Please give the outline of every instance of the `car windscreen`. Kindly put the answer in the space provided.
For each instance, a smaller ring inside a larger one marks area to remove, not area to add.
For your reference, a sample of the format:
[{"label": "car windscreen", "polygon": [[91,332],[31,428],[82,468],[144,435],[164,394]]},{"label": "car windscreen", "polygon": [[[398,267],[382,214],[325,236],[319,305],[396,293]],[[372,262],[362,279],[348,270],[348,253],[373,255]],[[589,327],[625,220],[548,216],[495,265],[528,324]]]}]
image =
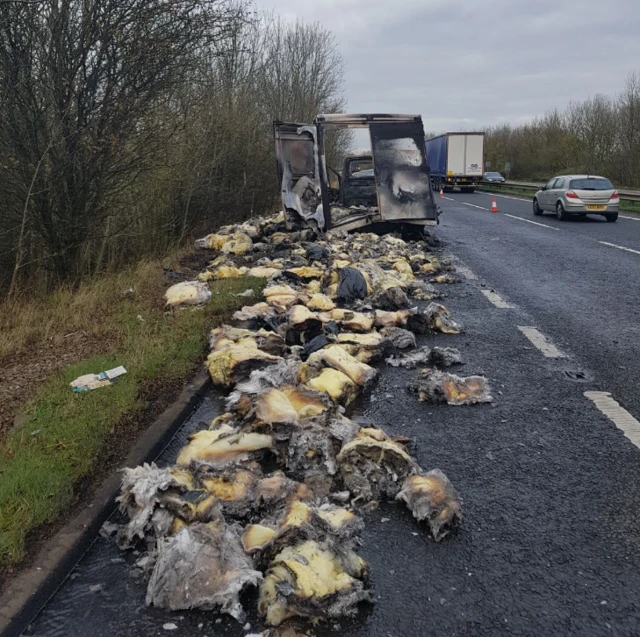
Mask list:
[{"label": "car windscreen", "polygon": [[365,159],[361,160],[354,160],[349,162],[348,170],[349,176],[354,177],[369,177],[373,176],[373,163],[371,159]]},{"label": "car windscreen", "polygon": [[373,178],[374,176],[374,172],[373,168],[369,168],[371,169],[367,169],[356,172],[351,174],[351,177],[354,178],[360,179],[361,178]]},{"label": "car windscreen", "polygon": [[601,191],[614,189],[614,187],[610,180],[602,178],[583,178],[581,179],[574,179],[570,181],[569,188],[576,190],[594,190]]}]

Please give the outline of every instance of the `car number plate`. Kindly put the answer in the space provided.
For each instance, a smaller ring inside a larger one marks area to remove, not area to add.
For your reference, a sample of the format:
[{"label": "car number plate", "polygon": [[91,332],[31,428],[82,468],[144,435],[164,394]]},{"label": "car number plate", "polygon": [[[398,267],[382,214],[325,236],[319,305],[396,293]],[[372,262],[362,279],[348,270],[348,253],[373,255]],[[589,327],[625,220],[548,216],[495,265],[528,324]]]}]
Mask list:
[{"label": "car number plate", "polygon": [[606,206],[602,205],[587,205],[586,208],[588,210],[594,210],[601,211],[606,210]]}]

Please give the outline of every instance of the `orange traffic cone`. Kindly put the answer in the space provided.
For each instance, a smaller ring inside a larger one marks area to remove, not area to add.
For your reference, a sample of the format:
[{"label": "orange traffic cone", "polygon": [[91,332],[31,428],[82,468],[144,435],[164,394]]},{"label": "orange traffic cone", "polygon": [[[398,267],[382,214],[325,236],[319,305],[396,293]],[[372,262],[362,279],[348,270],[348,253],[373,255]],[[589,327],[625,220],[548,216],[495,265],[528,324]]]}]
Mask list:
[{"label": "orange traffic cone", "polygon": [[444,197],[443,193],[443,189],[441,186],[439,194],[440,198],[443,198]]},{"label": "orange traffic cone", "polygon": [[495,196],[492,200],[491,212],[497,213],[498,211],[497,202]]}]

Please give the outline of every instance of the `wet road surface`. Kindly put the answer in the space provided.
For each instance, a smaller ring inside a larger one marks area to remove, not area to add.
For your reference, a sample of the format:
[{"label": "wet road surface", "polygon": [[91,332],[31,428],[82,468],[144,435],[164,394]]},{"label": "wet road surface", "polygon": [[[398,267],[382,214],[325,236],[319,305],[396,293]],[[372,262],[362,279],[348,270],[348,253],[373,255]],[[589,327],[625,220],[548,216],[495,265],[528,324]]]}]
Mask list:
[{"label": "wet road surface", "polygon": [[466,195],[454,194],[439,200],[444,211],[439,236],[447,242],[449,248],[502,297],[530,313],[540,329],[557,343],[570,350],[581,364],[588,366],[624,406],[640,420],[640,246],[640,215],[623,214],[616,223],[609,223],[597,215],[560,222],[550,212],[539,218],[533,215],[531,202],[507,197],[496,196],[500,213],[494,214],[468,204],[490,208],[493,195],[475,193]]},{"label": "wet road surface", "polygon": [[[363,400],[358,413],[390,433],[412,437],[417,460],[424,469],[442,468],[462,495],[464,520],[458,534],[436,545],[402,505],[386,504],[366,514],[361,554],[371,565],[376,604],[362,607],[358,616],[317,629],[315,634],[360,637],[542,635],[640,635],[640,452],[583,393],[590,390],[610,392],[631,414],[640,417],[637,377],[640,373],[639,288],[640,256],[597,243],[603,241],[640,248],[640,222],[563,224],[547,217],[534,219],[560,230],[552,230],[462,204],[488,205],[487,195],[453,195],[441,201],[444,212],[438,234],[447,244],[446,251],[459,258],[467,275],[459,285],[440,286],[447,296],[443,301],[468,328],[459,336],[436,335],[423,338],[421,344],[459,347],[465,363],[456,373],[484,373],[491,381],[494,405],[461,407],[421,405],[405,388],[417,371],[385,368],[370,395]],[[144,607],[145,580],[132,564],[141,556],[119,552],[112,542],[99,538],[25,634],[51,637],[174,635],[240,636],[247,632],[232,619],[205,612],[172,613]],[[172,462],[187,433],[213,417],[221,403],[212,398],[192,417],[184,431],[159,459],[160,464]],[[548,358],[517,328],[534,326],[567,357]],[[527,203],[498,198],[502,212],[533,220]],[[483,293],[493,291],[511,307],[498,307]],[[178,625],[171,633],[162,628],[167,621]],[[254,616],[249,618],[253,631],[261,627]]]}]

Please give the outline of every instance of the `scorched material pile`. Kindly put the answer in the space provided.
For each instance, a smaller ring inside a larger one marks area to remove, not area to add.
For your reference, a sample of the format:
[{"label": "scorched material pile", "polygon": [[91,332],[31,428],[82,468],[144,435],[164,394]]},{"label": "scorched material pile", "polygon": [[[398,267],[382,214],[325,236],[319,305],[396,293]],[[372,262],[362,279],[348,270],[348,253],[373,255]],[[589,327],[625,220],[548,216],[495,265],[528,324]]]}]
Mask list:
[{"label": "scorched material pile", "polygon": [[179,454],[175,467],[159,468],[152,464],[125,470],[119,504],[130,520],[117,533],[123,549],[145,540],[150,552],[147,603],[173,610],[196,608],[218,610],[245,621],[239,595],[246,587],[258,587],[258,610],[268,626],[277,626],[289,618],[302,617],[317,621],[353,614],[360,602],[371,601],[368,566],[357,553],[364,524],[357,512],[360,506],[386,498],[403,501],[436,542],[448,535],[461,521],[460,497],[440,469],[428,471],[418,465],[402,442],[374,426],[361,427],[348,418],[350,405],[376,380],[376,361],[409,368],[423,367],[413,388],[421,400],[465,404],[491,401],[485,378],[462,378],[437,369],[461,362],[457,349],[416,347],[415,335],[433,332],[459,333],[462,329],[445,307],[434,301],[438,294],[428,280],[448,273],[452,266],[430,253],[427,243],[371,234],[325,236],[319,240],[312,231],[285,233],[273,218],[224,228],[197,243],[218,253],[197,281],[174,285],[165,296],[169,307],[208,301],[208,280],[248,275],[267,279],[263,300],[241,308],[231,324],[212,330],[207,367],[215,385],[229,391],[226,412],[193,436]]}]

